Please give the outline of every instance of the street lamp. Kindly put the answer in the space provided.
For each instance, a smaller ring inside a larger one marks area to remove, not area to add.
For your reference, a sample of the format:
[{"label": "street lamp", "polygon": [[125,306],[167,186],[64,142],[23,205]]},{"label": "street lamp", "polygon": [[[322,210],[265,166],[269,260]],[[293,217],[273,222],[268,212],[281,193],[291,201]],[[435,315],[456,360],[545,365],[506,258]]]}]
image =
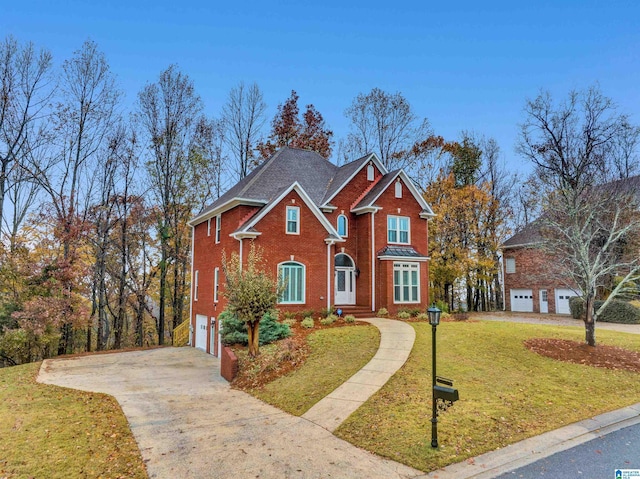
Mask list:
[{"label": "street lamp", "polygon": [[432,327],[432,417],[431,421],[432,425],[432,438],[431,445],[434,449],[438,447],[437,430],[437,414],[436,391],[436,329],[440,321],[441,310],[434,304],[427,310],[429,321]]}]

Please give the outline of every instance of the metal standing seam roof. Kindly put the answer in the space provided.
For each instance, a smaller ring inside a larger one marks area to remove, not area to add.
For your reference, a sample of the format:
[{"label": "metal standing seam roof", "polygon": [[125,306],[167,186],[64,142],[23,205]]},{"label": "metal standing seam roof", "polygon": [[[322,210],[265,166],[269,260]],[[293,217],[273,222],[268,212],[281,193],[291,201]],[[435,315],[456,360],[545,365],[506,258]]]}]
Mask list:
[{"label": "metal standing seam roof", "polygon": [[423,255],[416,251],[413,247],[409,246],[386,246],[376,254],[379,256],[386,256],[405,257],[424,258],[428,257]]}]

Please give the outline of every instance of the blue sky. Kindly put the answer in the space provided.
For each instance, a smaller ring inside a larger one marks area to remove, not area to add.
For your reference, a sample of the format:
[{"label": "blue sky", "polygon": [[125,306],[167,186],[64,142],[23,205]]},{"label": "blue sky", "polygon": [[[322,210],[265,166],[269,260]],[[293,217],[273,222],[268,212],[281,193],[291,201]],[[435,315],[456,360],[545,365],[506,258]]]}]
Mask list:
[{"label": "blue sky", "polygon": [[130,105],[144,84],[155,81],[161,71],[174,62],[193,79],[210,115],[218,115],[230,89],[240,81],[257,82],[265,94],[269,120],[294,88],[300,96],[300,106],[313,103],[339,138],[346,135],[349,126],[343,112],[357,94],[375,87],[404,94],[420,117],[428,117],[435,132],[451,140],[465,129],[497,139],[506,162],[518,171],[528,167],[513,152],[525,99],[535,97],[542,87],[560,99],[571,89],[581,89],[598,82],[604,93],[614,99],[636,124],[640,123],[640,27],[640,2],[624,1],[432,2],[428,1],[364,2],[250,2],[150,1],[32,0],[25,2],[0,0],[0,37],[8,34],[51,50],[58,65],[90,37],[105,53]]}]

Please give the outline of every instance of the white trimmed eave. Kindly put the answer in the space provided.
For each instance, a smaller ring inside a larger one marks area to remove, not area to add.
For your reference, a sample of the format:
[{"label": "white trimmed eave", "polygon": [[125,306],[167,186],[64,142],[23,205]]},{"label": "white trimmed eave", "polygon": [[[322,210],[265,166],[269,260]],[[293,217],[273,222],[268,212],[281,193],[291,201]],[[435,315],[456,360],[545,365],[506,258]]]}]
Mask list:
[{"label": "white trimmed eave", "polygon": [[291,186],[282,192],[277,198],[272,201],[257,214],[246,223],[239,232],[244,232],[253,227],[273,209],[278,204],[292,191],[296,191],[302,200],[318,220],[325,228],[329,234],[340,238],[340,236],[333,226],[311,199],[302,187],[298,182],[294,182]]},{"label": "white trimmed eave", "polygon": [[199,224],[227,211],[237,206],[243,205],[248,206],[263,206],[268,203],[266,200],[259,200],[244,198],[233,198],[217,207],[190,220],[187,224],[194,227]]},{"label": "white trimmed eave", "polygon": [[353,174],[343,182],[337,190],[321,205],[321,209],[326,207],[328,208],[332,207],[329,204],[332,199],[343,190],[346,185],[350,183],[353,178],[364,168],[364,166],[369,164],[369,162],[373,162],[379,169],[383,176],[389,172],[384,166],[375,153],[370,153],[357,170],[355,170]]},{"label": "white trimmed eave", "polygon": [[337,243],[346,242],[346,239],[342,238],[335,238],[329,237],[324,240],[327,245],[333,245]]},{"label": "white trimmed eave", "polygon": [[423,210],[426,210],[427,213],[421,213],[421,218],[424,215],[428,217],[431,217],[435,215],[433,211],[430,206],[419,192],[413,182],[404,171],[405,170],[400,170],[398,177],[402,177],[403,181]]},{"label": "white trimmed eave", "polygon": [[513,245],[502,245],[502,249],[512,249],[516,248],[529,247],[538,246],[544,244],[541,242],[531,242],[529,243],[525,243]]},{"label": "white trimmed eave", "polygon": [[368,213],[376,213],[381,210],[382,210],[382,207],[376,206],[365,206],[367,207],[362,207],[350,210],[353,213],[357,215]]},{"label": "white trimmed eave", "polygon": [[393,260],[397,261],[414,262],[427,262],[432,258],[428,257],[403,256],[384,255],[380,255],[382,256],[377,256],[378,259],[384,261],[389,261]]},{"label": "white trimmed eave", "polygon": [[419,214],[420,218],[425,219],[430,219],[436,217],[437,215],[431,211],[432,212],[422,212]]},{"label": "white trimmed eave", "polygon": [[235,232],[230,234],[229,236],[237,240],[245,239],[250,238],[248,239],[253,239],[262,234],[262,233],[257,231],[253,232],[243,231],[237,231]]}]

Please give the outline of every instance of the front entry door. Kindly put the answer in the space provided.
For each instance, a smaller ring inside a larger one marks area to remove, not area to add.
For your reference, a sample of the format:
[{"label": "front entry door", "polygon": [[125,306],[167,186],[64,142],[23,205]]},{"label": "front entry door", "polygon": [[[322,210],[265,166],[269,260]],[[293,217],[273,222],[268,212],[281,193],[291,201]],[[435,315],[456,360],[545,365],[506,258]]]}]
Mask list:
[{"label": "front entry door", "polygon": [[335,274],[335,305],[344,305],[355,304],[355,272],[353,267],[336,267]]}]

